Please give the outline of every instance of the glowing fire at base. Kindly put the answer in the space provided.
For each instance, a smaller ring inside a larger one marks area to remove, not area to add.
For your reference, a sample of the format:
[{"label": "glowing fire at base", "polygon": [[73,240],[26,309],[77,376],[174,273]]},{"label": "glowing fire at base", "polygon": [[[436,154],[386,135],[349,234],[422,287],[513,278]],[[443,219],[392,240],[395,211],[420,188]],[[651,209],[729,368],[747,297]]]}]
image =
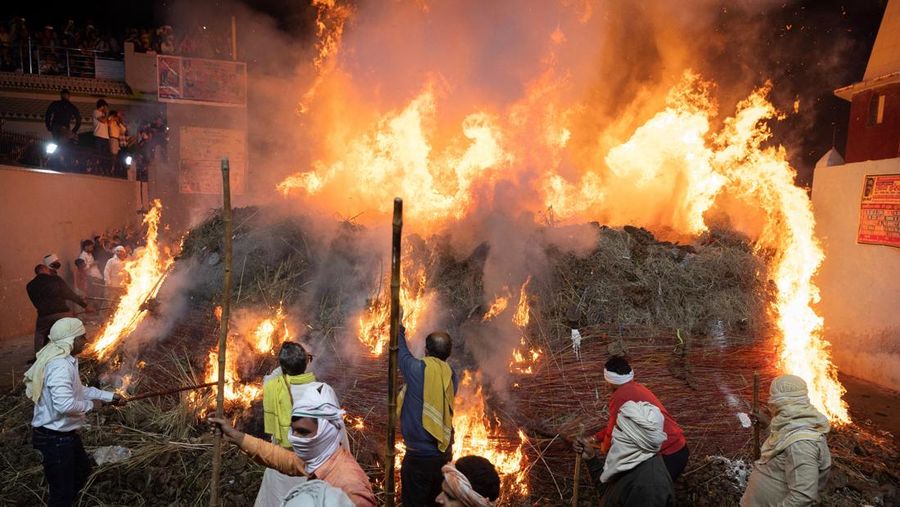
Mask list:
[{"label": "glowing fire at base", "polygon": [[256,351],[260,353],[271,353],[277,343],[290,340],[291,336],[290,332],[287,326],[286,317],[282,305],[279,304],[274,316],[263,320],[257,325],[253,333],[253,340],[251,344]]},{"label": "glowing fire at base", "polygon": [[[224,397],[226,402],[235,403],[245,407],[249,406],[262,395],[262,388],[256,383],[239,383],[240,377],[237,366],[236,353],[226,354]],[[205,383],[218,381],[219,366],[217,349],[213,349],[209,354],[205,377],[203,381]],[[196,406],[202,399],[196,392],[192,392],[187,395],[189,403]]]},{"label": "glowing fire at base", "polygon": [[[526,481],[526,460],[523,450],[528,438],[520,429],[517,433],[519,442],[514,451],[504,451],[498,443],[508,439],[501,430],[499,420],[490,421],[486,415],[484,400],[480,383],[480,374],[466,370],[463,374],[455,400],[453,422],[455,438],[452,457],[454,461],[464,456],[475,455],[488,459],[496,468],[501,478],[501,489],[506,497],[528,495],[528,489]],[[396,454],[395,469],[399,470],[407,447],[399,438],[395,445]]]},{"label": "glowing fire at base", "polygon": [[485,407],[479,375],[465,370],[461,380],[456,398],[453,421],[455,436],[453,460],[469,455],[478,455],[486,458],[495,466],[500,474],[504,491],[516,494],[525,495],[528,491],[525,472],[526,461],[523,451],[527,438],[521,430],[518,432],[519,442],[515,450],[510,452],[502,450],[498,443],[506,438],[500,430],[500,424],[498,420],[490,421],[485,414]]},{"label": "glowing fire at base", "polygon": [[126,261],[125,266],[129,281],[112,317],[106,324],[101,335],[92,345],[90,351],[100,359],[106,358],[126,336],[133,332],[146,316],[144,305],[148,300],[156,296],[174,259],[170,253],[162,251],[158,242],[158,231],[162,205],[160,200],[156,199],[142,221],[147,226],[146,247],[135,254],[133,258]]},{"label": "glowing fire at base", "polygon": [[[403,260],[401,267],[401,273],[413,272],[414,276],[401,276],[400,299],[400,304],[404,312],[403,321],[408,337],[413,337],[422,318],[427,312],[432,298],[426,294],[426,286],[427,278],[424,266],[413,267],[411,261]],[[360,342],[368,348],[372,356],[380,356],[389,342],[390,324],[390,284],[388,278],[383,285],[382,293],[378,298],[373,300],[359,318],[359,330],[358,335]],[[403,259],[409,259],[408,253]]]}]

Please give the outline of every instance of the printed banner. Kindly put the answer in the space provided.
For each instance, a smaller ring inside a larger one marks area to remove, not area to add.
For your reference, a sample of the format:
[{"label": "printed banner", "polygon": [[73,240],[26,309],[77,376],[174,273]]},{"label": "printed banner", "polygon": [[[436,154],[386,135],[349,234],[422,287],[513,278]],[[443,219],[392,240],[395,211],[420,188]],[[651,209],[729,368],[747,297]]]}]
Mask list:
[{"label": "printed banner", "polygon": [[242,62],[215,60],[159,55],[157,59],[158,99],[164,102],[180,102],[226,106],[245,106],[247,94],[246,64]]},{"label": "printed banner", "polygon": [[239,195],[245,193],[246,157],[246,134],[243,130],[190,127],[181,127],[180,134],[179,193],[212,194],[222,194],[221,160],[226,157],[229,161],[231,190],[233,194]]},{"label": "printed banner", "polygon": [[886,174],[884,175],[868,175],[864,177],[857,242],[862,243],[900,247],[900,174]]}]

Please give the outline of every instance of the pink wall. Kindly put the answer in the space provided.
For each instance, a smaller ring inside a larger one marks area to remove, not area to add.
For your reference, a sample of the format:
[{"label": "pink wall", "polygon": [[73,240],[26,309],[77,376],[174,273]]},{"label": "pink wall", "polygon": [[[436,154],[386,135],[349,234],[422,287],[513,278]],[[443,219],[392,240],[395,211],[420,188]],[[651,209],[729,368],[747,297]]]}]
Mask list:
[{"label": "pink wall", "polygon": [[0,166],[0,278],[0,339],[33,333],[35,313],[25,291],[25,285],[33,276],[33,267],[49,252],[56,252],[63,264],[63,277],[71,281],[71,267],[79,252],[81,240],[110,228],[119,228],[127,224],[137,224],[140,217],[137,212],[140,206],[139,184],[135,182],[87,175],[68,174],[6,166]]}]

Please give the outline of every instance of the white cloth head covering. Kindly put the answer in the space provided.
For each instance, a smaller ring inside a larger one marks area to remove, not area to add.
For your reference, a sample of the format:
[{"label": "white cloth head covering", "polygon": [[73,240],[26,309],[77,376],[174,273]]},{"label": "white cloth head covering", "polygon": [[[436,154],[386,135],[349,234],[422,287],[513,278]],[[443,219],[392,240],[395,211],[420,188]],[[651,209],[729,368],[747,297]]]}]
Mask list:
[{"label": "white cloth head covering", "polygon": [[289,434],[288,438],[294,450],[306,464],[308,473],[313,473],[339,449],[342,439],[344,428],[343,416],[345,411],[341,409],[337,401],[337,396],[329,385],[323,383],[317,387],[304,390],[300,398],[294,401],[292,417],[309,417],[318,419],[318,427],[316,435],[309,437],[299,437]]},{"label": "white cloth head covering", "polygon": [[58,257],[55,253],[50,253],[52,254],[48,254],[43,257],[43,264],[48,267],[55,262],[59,262],[59,258]]},{"label": "white cloth head covering", "polygon": [[117,253],[121,251],[127,253],[127,251],[125,247],[121,245],[117,245],[113,250],[114,253]]},{"label": "white cloth head covering", "polygon": [[443,477],[447,484],[453,496],[467,507],[493,507],[495,503],[486,498],[473,489],[468,478],[457,469],[454,464],[446,464],[442,468]]},{"label": "white cloth head covering", "polygon": [[827,418],[809,402],[807,384],[803,379],[794,375],[782,375],[772,381],[768,403],[773,416],[770,425],[770,434],[761,447],[759,463],[765,463],[772,459],[793,443],[803,440],[816,440],[824,437],[830,430],[830,424]]},{"label": "white cloth head covering", "polygon": [[664,418],[660,410],[653,404],[645,402],[626,401],[619,410],[612,434],[612,442],[601,477],[601,482],[608,482],[611,477],[618,473],[630,470],[658,453],[667,436],[663,430]]},{"label": "white cloth head covering", "polygon": [[53,325],[49,333],[49,342],[37,353],[35,363],[24,373],[25,395],[37,403],[41,396],[44,379],[44,370],[47,364],[52,360],[70,355],[76,338],[86,333],[84,325],[79,319],[68,317],[59,320]]},{"label": "white cloth head covering", "polygon": [[340,489],[330,485],[324,481],[320,480],[305,481],[291,490],[284,499],[281,505],[283,507],[352,507],[354,505],[347,495]]},{"label": "white cloth head covering", "polygon": [[615,385],[622,385],[633,380],[634,378],[634,372],[633,368],[628,374],[619,374],[608,370],[604,367],[604,379],[609,383]]}]

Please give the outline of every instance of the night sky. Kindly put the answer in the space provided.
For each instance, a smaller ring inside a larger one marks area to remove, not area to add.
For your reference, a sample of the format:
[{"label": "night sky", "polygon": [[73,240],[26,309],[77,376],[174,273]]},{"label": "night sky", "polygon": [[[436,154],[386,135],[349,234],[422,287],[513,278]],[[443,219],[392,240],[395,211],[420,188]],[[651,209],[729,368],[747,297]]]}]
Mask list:
[{"label": "night sky", "polygon": [[[849,115],[849,104],[833,95],[833,89],[861,80],[886,4],[887,0],[787,0],[780,4],[771,5],[748,18],[746,7],[742,13],[728,7],[734,2],[722,1],[717,30],[729,30],[729,26],[747,23],[761,24],[771,36],[762,43],[765,50],[753,57],[764,59],[759,68],[760,80],[771,79],[774,85],[773,97],[780,108],[799,96],[801,112],[773,126],[777,137],[790,147],[792,162],[799,172],[798,183],[809,185],[812,166],[834,143],[842,153],[846,139],[846,127]],[[2,18],[7,21],[14,16],[25,16],[31,25],[47,22],[61,27],[67,19],[74,19],[81,25],[90,22],[100,27],[112,26],[124,31],[125,27],[156,26],[168,23],[177,25],[168,17],[173,1],[133,0],[98,0],[89,2],[57,3],[55,9],[43,2],[3,2]],[[315,10],[302,0],[245,0],[245,5],[258,12],[272,16],[281,30],[301,41],[310,42]],[[740,59],[742,50],[759,52],[759,40],[734,49],[737,54],[722,57]],[[227,2],[208,1],[210,11],[220,15],[230,9]],[[840,55],[840,66],[828,61],[829,55]]]}]

